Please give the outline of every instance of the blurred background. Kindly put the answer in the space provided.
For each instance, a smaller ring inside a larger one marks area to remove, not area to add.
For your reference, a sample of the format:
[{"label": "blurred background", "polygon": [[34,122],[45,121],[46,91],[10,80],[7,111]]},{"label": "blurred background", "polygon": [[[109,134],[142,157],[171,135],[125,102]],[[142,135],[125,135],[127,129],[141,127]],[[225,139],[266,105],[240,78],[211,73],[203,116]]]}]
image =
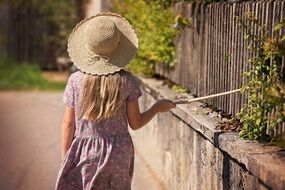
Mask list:
[{"label": "blurred background", "polygon": [[[0,58],[1,76],[0,89],[50,89],[54,90],[63,88],[65,79],[67,75],[66,71],[70,71],[71,63],[67,55],[66,46],[68,36],[75,24],[85,17],[96,14],[101,11],[106,11],[110,8],[108,1],[82,0],[76,1],[70,0],[52,1],[46,0],[42,1],[36,0],[3,0],[0,5]],[[27,77],[27,72],[29,73]]]}]

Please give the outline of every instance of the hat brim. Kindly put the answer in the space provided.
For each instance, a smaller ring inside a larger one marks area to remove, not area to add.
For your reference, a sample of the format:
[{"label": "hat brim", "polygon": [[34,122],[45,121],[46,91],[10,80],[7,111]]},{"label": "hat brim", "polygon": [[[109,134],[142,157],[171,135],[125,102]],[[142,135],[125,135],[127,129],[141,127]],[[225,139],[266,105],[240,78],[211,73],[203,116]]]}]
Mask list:
[{"label": "hat brim", "polygon": [[[113,13],[100,13],[96,15],[88,18],[87,18],[79,23],[73,30],[68,40],[68,48],[67,50],[72,61],[75,66],[80,70],[86,73],[96,75],[105,75],[109,74],[114,73],[120,70],[131,61],[134,57],[136,53],[138,46],[138,39],[136,34],[133,28],[125,18],[117,14]],[[113,20],[116,24],[120,32],[120,41],[118,46],[116,50],[112,54],[108,55],[109,60],[100,59],[96,61],[90,59],[90,50],[87,49],[85,45],[85,32],[88,25],[93,19],[100,16],[105,16]]]}]

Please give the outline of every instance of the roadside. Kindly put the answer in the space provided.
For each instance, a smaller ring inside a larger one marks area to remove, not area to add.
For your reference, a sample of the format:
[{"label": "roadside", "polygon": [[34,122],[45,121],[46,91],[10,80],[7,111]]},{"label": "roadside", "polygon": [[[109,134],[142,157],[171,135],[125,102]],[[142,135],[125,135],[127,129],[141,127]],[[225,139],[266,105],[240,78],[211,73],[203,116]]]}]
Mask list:
[{"label": "roadside", "polygon": [[59,82],[66,82],[66,81],[68,78],[70,74],[70,72],[66,71],[61,72],[55,71],[43,71],[42,74],[44,78],[50,81]]}]

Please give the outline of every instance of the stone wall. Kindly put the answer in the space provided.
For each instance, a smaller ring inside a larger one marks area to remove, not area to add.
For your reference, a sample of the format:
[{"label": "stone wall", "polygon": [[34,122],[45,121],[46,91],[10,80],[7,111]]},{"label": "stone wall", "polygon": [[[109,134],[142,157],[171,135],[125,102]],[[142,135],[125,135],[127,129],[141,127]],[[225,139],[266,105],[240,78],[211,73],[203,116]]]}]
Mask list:
[{"label": "stone wall", "polygon": [[[142,159],[153,173],[156,179],[160,181],[162,189],[177,190],[210,190],[221,189],[226,190],[231,189],[235,190],[242,189],[285,189],[285,152],[276,147],[268,146],[263,146],[256,142],[239,140],[236,133],[226,133],[215,129],[215,124],[221,120],[210,108],[201,108],[202,103],[196,102],[189,105],[179,105],[169,113],[163,113],[156,116],[148,125],[141,129],[132,132],[137,155]],[[171,90],[166,86],[162,85],[163,82],[153,79],[141,79],[142,83],[143,95],[140,99],[141,111],[145,110],[151,106],[158,98],[167,98],[176,99],[190,98],[187,94],[180,95]]]}]

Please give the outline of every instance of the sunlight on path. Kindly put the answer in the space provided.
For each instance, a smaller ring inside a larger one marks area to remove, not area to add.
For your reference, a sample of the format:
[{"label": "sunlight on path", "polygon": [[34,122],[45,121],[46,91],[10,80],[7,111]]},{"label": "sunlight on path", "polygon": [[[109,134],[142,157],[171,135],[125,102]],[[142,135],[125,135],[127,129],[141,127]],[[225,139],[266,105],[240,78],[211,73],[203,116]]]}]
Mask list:
[{"label": "sunlight on path", "polygon": [[[0,156],[0,190],[53,190],[60,162],[60,126],[63,115],[64,105],[62,102],[62,93],[46,92],[2,92],[0,94]],[[159,183],[155,181],[145,164],[136,154],[135,167],[135,171],[133,183],[133,190],[160,190]]]}]

